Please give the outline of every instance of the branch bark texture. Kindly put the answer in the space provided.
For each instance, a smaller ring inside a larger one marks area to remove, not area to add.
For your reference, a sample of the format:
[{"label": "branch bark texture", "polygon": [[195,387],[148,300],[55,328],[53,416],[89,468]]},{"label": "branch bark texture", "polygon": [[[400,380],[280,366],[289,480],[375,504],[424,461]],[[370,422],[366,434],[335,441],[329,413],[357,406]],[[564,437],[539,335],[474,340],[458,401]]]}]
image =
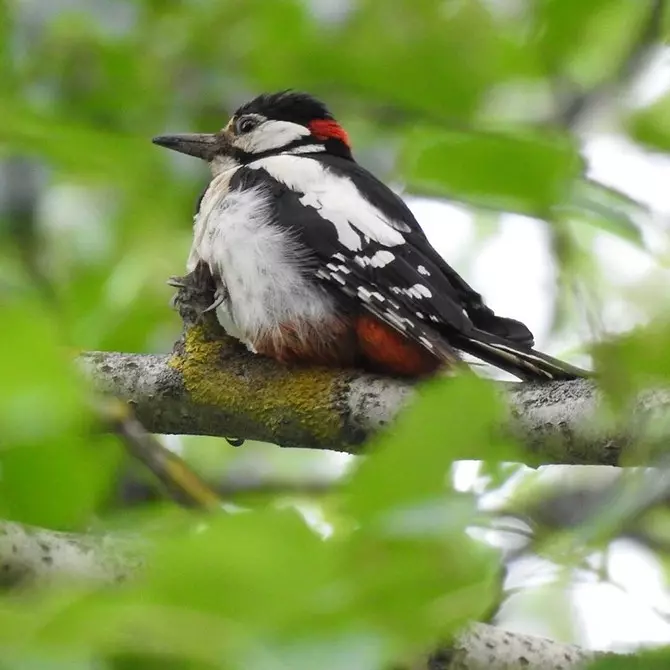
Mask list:
[{"label": "branch bark texture", "polygon": [[142,564],[135,544],[127,540],[107,535],[81,535],[42,529],[0,520],[0,586],[7,587],[47,581],[57,578],[85,579],[101,582],[116,582],[124,580]]},{"label": "branch bark texture", "polygon": [[[45,582],[62,577],[112,584],[136,576],[142,564],[140,545],[128,539],[111,535],[89,536],[38,529],[0,520],[0,572],[3,586],[13,586],[27,582]],[[598,655],[575,646],[536,637],[509,632],[490,625],[475,624],[457,638],[451,647],[442,649],[414,666],[411,670],[500,670],[512,668],[525,668],[529,670],[568,670],[581,667]]]},{"label": "branch bark texture", "polygon": [[[131,402],[141,422],[150,432],[241,437],[275,443],[287,447],[326,449],[356,453],[368,437],[391,422],[413,395],[411,383],[349,371],[287,368],[263,357],[252,355],[231,340],[209,339],[203,328],[191,328],[173,355],[150,355],[92,352],[80,355],[80,365],[96,388]],[[500,426],[527,446],[532,464],[590,464],[613,465],[638,462],[629,449],[636,426],[670,410],[670,392],[661,389],[641,395],[624,421],[604,420],[602,396],[590,381],[578,380],[547,383],[500,383],[500,389],[509,409],[505,426]],[[648,450],[639,458],[649,463]]]},{"label": "branch bark texture", "polygon": [[514,633],[486,624],[475,624],[458,637],[451,648],[446,648],[431,656],[427,663],[412,670],[508,670],[520,668],[531,670],[569,670],[586,667],[587,664],[607,654],[600,652],[591,652],[574,645],[557,642],[544,638]]}]

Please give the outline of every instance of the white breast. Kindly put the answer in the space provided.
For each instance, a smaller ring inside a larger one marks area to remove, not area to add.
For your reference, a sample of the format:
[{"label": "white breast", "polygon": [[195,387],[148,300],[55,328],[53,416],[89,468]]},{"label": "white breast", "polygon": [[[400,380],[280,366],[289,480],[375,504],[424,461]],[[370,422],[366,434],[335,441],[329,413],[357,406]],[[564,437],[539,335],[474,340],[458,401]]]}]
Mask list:
[{"label": "white breast", "polygon": [[228,294],[228,301],[217,310],[218,319],[227,332],[249,345],[276,332],[280,324],[299,324],[305,321],[312,323],[327,319],[335,310],[332,298],[321,288],[303,274],[306,253],[286,231],[273,224],[268,195],[260,188],[229,192],[229,183],[235,169],[214,178],[203,198],[194,227],[194,241],[189,260],[189,271],[201,259],[208,264],[214,277],[222,282]]}]

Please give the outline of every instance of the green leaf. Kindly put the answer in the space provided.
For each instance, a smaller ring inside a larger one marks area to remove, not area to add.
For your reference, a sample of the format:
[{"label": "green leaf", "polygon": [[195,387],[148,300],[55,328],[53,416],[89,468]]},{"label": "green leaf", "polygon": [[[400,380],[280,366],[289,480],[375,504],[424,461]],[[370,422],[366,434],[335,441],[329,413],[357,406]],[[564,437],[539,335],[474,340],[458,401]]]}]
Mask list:
[{"label": "green leaf", "polygon": [[[448,7],[438,0],[399,0],[392,3],[364,0],[353,4],[332,21],[321,21],[301,3],[280,0],[272,3],[255,3],[252,21],[245,6],[244,19],[237,19],[247,30],[248,40],[244,54],[246,72],[251,73],[261,88],[302,87],[331,97],[341,91],[372,104],[382,112],[390,110],[416,118],[429,118],[440,121],[469,118],[478,111],[490,88],[500,81],[534,71],[536,60],[527,56],[530,46],[505,34],[493,13],[481,2],[450,3]],[[280,51],[274,47],[279,42],[286,45]],[[263,56],[269,52],[273,53],[272,60]]]},{"label": "green leaf", "polygon": [[392,631],[396,641],[428,643],[472,618],[482,617],[497,599],[499,592],[497,558],[491,549],[471,539],[465,531],[478,518],[475,502],[471,496],[454,492],[449,482],[450,468],[455,460],[471,457],[503,459],[512,455],[510,445],[497,438],[497,427],[501,418],[500,402],[490,384],[471,376],[428,383],[422,388],[419,399],[399,418],[391,434],[379,440],[368,459],[360,464],[346,488],[348,508],[361,525],[352,538],[350,561],[362,591],[359,609],[372,617],[378,627]]},{"label": "green leaf", "polygon": [[625,655],[611,654],[604,658],[595,661],[587,666],[588,670],[666,670],[670,665],[670,652],[666,649],[655,650],[638,652],[633,655]]},{"label": "green leaf", "polygon": [[[384,515],[398,506],[431,503],[450,490],[448,476],[449,469],[456,460],[471,459],[513,460],[516,450],[499,436],[499,427],[504,411],[499,397],[491,384],[472,375],[434,381],[423,384],[417,399],[401,415],[393,425],[392,433],[382,436],[371,446],[374,456],[361,463],[348,484],[349,508],[360,521],[374,520],[379,513]],[[470,521],[471,507],[466,505],[460,519],[455,520],[456,527],[461,527]]]},{"label": "green leaf", "polygon": [[510,134],[447,132],[432,128],[424,128],[410,134],[406,140],[403,158],[403,174],[411,188],[470,202],[477,205],[541,216],[565,200],[580,169],[581,163],[574,143],[567,136],[534,133]]},{"label": "green leaf", "polygon": [[616,78],[621,68],[640,38],[645,23],[651,12],[652,4],[649,0],[636,2],[625,0],[590,0],[586,3],[579,0],[541,0],[534,11],[540,50],[551,74],[564,77],[586,89]]},{"label": "green leaf", "polygon": [[632,331],[609,341],[600,343],[593,348],[593,357],[600,383],[612,398],[622,402],[638,391],[648,386],[667,382],[670,378],[670,359],[668,352],[670,345],[670,324],[666,321],[658,321]]},{"label": "green leaf", "polygon": [[646,206],[630,197],[612,188],[589,179],[583,179],[575,182],[572,196],[567,203],[560,208],[560,212],[570,216],[576,217],[604,231],[626,240],[642,249],[646,248],[640,222],[650,217],[650,211]]},{"label": "green leaf", "polygon": [[21,305],[9,303],[2,307],[6,326],[0,332],[0,368],[3,372],[0,388],[0,432],[2,436],[2,449],[0,453],[0,513],[3,517],[52,528],[80,527],[90,521],[90,515],[104,493],[114,472],[111,466],[117,452],[104,444],[110,440],[95,435],[86,400],[85,391],[77,378],[67,353],[59,348],[54,325],[39,308],[28,302]]},{"label": "green leaf", "polygon": [[81,175],[90,181],[92,177],[117,180],[129,184],[138,179],[145,179],[150,183],[152,173],[159,171],[158,151],[153,150],[148,137],[144,139],[117,132],[106,132],[87,124],[75,123],[58,115],[39,112],[24,104],[16,102],[3,102],[0,141],[4,153],[15,152],[45,158],[68,171]]},{"label": "green leaf", "polygon": [[632,115],[627,121],[627,128],[632,137],[639,142],[655,150],[659,150],[663,152],[670,152],[670,94],[666,94],[654,103]]},{"label": "green leaf", "polygon": [[155,602],[168,606],[206,613],[229,620],[258,635],[280,630],[292,635],[299,635],[313,630],[328,621],[331,611],[337,611],[341,598],[347,595],[346,585],[339,582],[336,567],[336,553],[306,526],[295,511],[268,511],[213,518],[204,529],[186,536],[180,534],[159,543],[149,562],[145,592]]}]

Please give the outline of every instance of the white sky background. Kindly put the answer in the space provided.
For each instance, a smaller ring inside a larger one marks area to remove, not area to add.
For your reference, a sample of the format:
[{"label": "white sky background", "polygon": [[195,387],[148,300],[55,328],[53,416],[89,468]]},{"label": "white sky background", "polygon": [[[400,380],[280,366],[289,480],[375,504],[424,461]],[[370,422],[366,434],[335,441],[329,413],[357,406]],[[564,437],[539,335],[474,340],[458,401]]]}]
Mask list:
[{"label": "white sky background", "polygon": [[[497,313],[523,320],[535,334],[538,348],[558,356],[566,344],[550,338],[551,299],[554,281],[551,255],[544,223],[514,215],[504,216],[498,232],[480,245],[468,213],[457,207],[423,199],[411,199],[410,205],[436,249],[459,270]],[[624,541],[615,543],[609,559],[610,574],[618,586],[597,583],[594,577],[570,589],[571,597],[564,602],[563,616],[552,623],[546,615],[546,601],[562,605],[557,593],[531,589],[512,599],[502,613],[501,622],[508,629],[573,641],[592,648],[624,650],[647,644],[667,644],[670,640],[670,602],[662,569],[652,555]],[[654,230],[670,233],[670,158],[646,153],[614,132],[604,134],[593,129],[585,137],[585,154],[590,164],[590,177],[618,189],[650,207],[653,214],[649,244],[657,253],[663,239]],[[645,319],[645,307],[655,300],[668,303],[664,294],[670,284],[670,274],[652,256],[604,232],[598,234],[592,247],[605,288],[602,321],[608,333],[625,330]],[[631,95],[636,104],[647,104],[670,89],[670,52],[666,52]],[[539,586],[552,583],[556,575],[546,564],[532,559],[517,567],[510,576],[510,585]],[[458,477],[459,488],[473,485],[476,475],[476,464],[463,464]],[[607,476],[607,468],[590,468],[593,477]],[[554,467],[552,473],[567,476],[570,469]],[[579,341],[589,337],[588,328],[580,328]],[[565,589],[559,584],[558,593]]]}]

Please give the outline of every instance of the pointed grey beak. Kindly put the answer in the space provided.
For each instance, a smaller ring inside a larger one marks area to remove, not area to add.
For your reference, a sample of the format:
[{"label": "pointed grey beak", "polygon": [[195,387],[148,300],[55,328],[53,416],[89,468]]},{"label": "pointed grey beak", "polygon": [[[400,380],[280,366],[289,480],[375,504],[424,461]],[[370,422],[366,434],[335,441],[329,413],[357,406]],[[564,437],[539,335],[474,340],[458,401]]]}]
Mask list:
[{"label": "pointed grey beak", "polygon": [[218,142],[217,135],[204,133],[193,133],[189,134],[179,134],[158,136],[153,138],[152,142],[157,145],[182,153],[200,158],[207,161],[211,160],[217,148]]}]

